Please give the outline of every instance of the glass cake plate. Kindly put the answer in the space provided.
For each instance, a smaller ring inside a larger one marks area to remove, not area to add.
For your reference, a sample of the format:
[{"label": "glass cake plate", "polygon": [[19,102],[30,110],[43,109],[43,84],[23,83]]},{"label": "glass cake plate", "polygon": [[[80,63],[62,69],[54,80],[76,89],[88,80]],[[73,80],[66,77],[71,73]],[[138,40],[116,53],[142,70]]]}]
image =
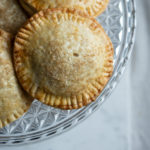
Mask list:
[{"label": "glass cake plate", "polygon": [[5,127],[0,130],[0,145],[12,145],[31,142],[34,141],[41,140],[46,138],[55,136],[66,131],[71,128],[75,126],[90,115],[96,110],[97,110],[110,94],[117,84],[121,76],[130,57],[133,46],[135,34],[136,21],[135,20],[135,7],[134,0],[110,0],[109,6],[105,12],[96,19],[102,24],[102,25],[111,39],[113,43],[115,49],[114,58],[114,71],[112,76],[110,80],[96,101],[90,104],[86,107],[84,107],[78,110],[62,110],[54,108],[47,106],[36,100],[33,103],[29,110],[26,114],[16,121]]}]

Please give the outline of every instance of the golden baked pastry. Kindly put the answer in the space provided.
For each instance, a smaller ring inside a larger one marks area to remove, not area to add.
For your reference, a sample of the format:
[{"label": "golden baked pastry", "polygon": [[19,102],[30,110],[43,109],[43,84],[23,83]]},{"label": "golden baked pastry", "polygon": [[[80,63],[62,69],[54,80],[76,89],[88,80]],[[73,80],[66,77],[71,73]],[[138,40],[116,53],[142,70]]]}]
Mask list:
[{"label": "golden baked pastry", "polygon": [[11,33],[16,34],[18,30],[22,25],[26,21],[27,17],[17,1],[18,0],[0,0],[0,28],[6,31]]},{"label": "golden baked pastry", "polygon": [[96,17],[97,16],[103,12],[106,8],[108,4],[109,0],[20,0],[20,2],[24,9],[31,15],[34,13],[43,9],[52,8],[71,8],[78,9],[85,12],[86,13],[90,16]]},{"label": "golden baked pastry", "polygon": [[12,38],[10,34],[5,32],[0,29],[0,129],[9,123],[10,123],[14,121],[24,114],[24,113],[29,107],[32,101],[31,97],[27,96],[22,90],[18,84],[14,71],[11,54],[12,54]]},{"label": "golden baked pastry", "polygon": [[111,41],[104,31],[100,24],[94,19],[89,18],[84,14],[73,9],[48,9],[39,12],[32,17],[30,19],[20,30],[17,35],[15,40],[14,51],[14,59],[15,67],[19,80],[23,87],[30,95],[46,104],[56,107],[64,109],[75,109],[86,105],[95,99],[100,93],[106,84],[110,77],[112,73],[113,69],[113,46]]}]

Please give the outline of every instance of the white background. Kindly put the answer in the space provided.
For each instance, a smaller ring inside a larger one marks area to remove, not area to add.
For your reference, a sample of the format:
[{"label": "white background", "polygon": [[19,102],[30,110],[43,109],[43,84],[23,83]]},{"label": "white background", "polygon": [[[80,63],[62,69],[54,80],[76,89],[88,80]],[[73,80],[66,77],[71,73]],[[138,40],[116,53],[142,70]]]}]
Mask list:
[{"label": "white background", "polygon": [[86,120],[74,128],[67,132],[54,138],[50,139],[40,142],[18,146],[4,147],[0,146],[0,150],[64,150],[103,150],[150,150],[150,91],[150,32],[150,0],[136,0],[137,4],[137,32],[135,46],[133,50],[132,57],[122,78],[116,89],[114,90],[112,94],[102,106],[102,107]]}]

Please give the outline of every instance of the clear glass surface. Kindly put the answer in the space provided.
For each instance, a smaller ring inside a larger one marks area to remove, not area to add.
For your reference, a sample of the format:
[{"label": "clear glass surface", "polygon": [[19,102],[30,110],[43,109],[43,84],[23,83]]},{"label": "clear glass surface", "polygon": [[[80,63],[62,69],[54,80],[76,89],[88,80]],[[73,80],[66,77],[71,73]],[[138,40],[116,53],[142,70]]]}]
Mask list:
[{"label": "clear glass surface", "polygon": [[90,115],[96,110],[98,109],[103,102],[110,94],[117,84],[123,72],[131,54],[132,49],[134,41],[136,23],[135,18],[135,7],[134,0],[110,0],[109,6],[105,12],[96,19],[100,22],[104,28],[111,39],[113,43],[115,49],[114,58],[114,71],[112,76],[110,80],[103,91],[97,99],[96,101],[90,104],[86,107],[84,107],[78,110],[62,110],[53,108],[45,105],[36,100],[33,103],[31,107],[27,113],[23,116],[21,118],[0,130],[0,145],[12,145],[30,142],[43,139],[57,135],[66,131],[79,123]]}]

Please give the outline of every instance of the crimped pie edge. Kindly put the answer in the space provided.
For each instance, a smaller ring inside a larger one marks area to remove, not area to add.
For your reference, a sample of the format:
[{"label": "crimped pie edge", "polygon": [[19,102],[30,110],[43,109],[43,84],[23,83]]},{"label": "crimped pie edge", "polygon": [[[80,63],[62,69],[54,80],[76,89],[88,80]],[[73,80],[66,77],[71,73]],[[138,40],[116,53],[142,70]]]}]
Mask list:
[{"label": "crimped pie edge", "polygon": [[[89,17],[85,14],[84,13],[74,9],[67,9],[63,8],[65,9],[51,9],[43,10],[31,17],[25,25],[19,32],[16,37],[15,41],[14,52],[14,59],[15,67],[19,80],[21,83],[23,87],[30,95],[44,103],[51,106],[63,109],[76,109],[86,105],[95,100],[96,98],[101,92],[108,81],[113,71],[113,47],[112,43],[110,39],[105,33],[104,29],[101,26],[96,20]],[[86,93],[84,93],[81,95],[74,96],[70,97],[66,97],[56,96],[52,94],[48,94],[43,91],[40,87],[35,84],[31,85],[32,81],[32,80],[26,76],[26,69],[22,66],[19,52],[23,47],[24,43],[26,39],[29,34],[32,34],[33,30],[36,26],[36,21],[34,21],[38,18],[43,17],[48,14],[53,12],[53,11],[59,11],[63,14],[64,13],[69,13],[79,15],[83,17],[87,18],[93,21],[93,28],[99,28],[107,37],[108,43],[109,43],[106,47],[106,55],[105,59],[108,61],[105,61],[104,67],[103,72],[104,70],[104,75],[99,78],[96,79],[95,82],[90,84],[91,90],[87,89]]]},{"label": "crimped pie edge", "polygon": [[[110,0],[106,0],[100,1],[102,0],[96,0],[96,2],[93,1],[95,4],[93,8],[93,4],[91,7],[87,7],[83,8],[85,9],[84,11],[82,6],[82,10],[80,7],[76,7],[74,8],[81,10],[79,11],[83,11],[89,15],[89,16],[96,17],[102,13],[104,12],[108,5],[109,1]],[[43,9],[47,9],[47,7],[48,6],[41,6],[41,8],[37,8],[37,5],[36,5],[38,2],[38,0],[36,4],[35,0],[33,4],[29,1],[31,0],[19,0],[23,8],[31,15],[33,15],[35,12],[36,10],[37,12]],[[70,8],[73,8],[73,7],[70,6]],[[48,8],[51,9],[49,6]],[[61,8],[66,8],[64,7],[63,7]]]},{"label": "crimped pie edge", "polygon": [[[31,103],[30,102],[25,104],[26,105],[22,105],[22,107],[16,108],[13,113],[14,114],[9,115],[5,120],[0,120],[0,128],[2,128],[11,123],[15,121],[23,115],[24,115],[24,113],[28,110],[31,105],[29,105],[32,103],[33,98],[32,97]],[[0,30],[0,36],[6,40],[6,41],[10,39],[13,39],[13,36],[9,33],[1,29]]]}]

